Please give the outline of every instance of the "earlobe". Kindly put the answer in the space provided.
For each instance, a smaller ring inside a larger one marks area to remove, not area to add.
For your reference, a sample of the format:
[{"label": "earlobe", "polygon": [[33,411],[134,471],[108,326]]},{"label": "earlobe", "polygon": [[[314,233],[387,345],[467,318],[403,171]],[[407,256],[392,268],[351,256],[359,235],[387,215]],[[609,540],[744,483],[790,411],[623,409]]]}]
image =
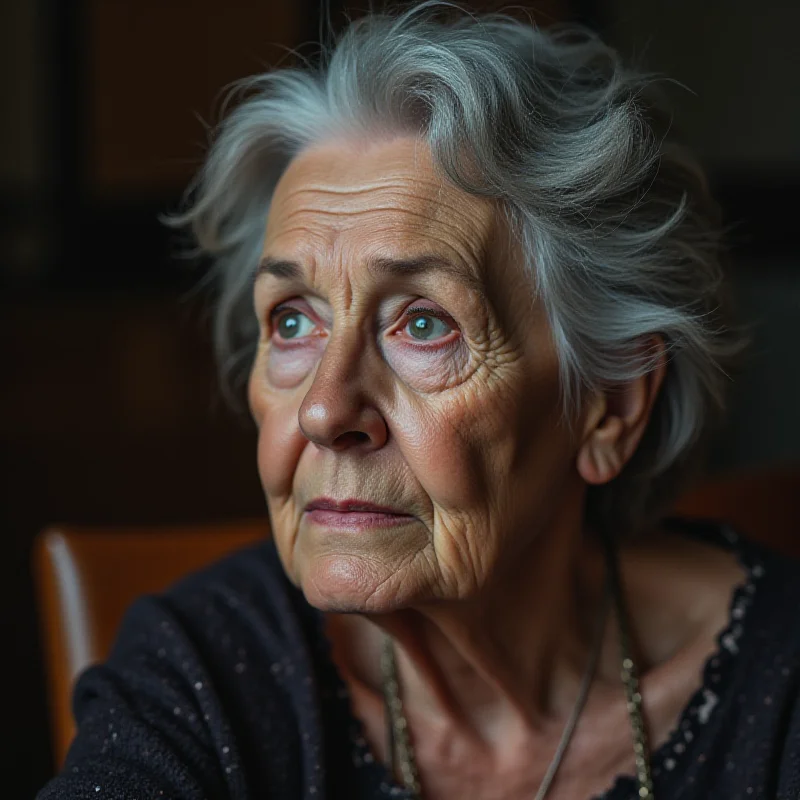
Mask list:
[{"label": "earlobe", "polygon": [[623,431],[623,422],[619,417],[607,415],[583,443],[577,455],[576,466],[581,477],[589,484],[604,484],[613,479],[621,470],[624,463],[620,449]]}]

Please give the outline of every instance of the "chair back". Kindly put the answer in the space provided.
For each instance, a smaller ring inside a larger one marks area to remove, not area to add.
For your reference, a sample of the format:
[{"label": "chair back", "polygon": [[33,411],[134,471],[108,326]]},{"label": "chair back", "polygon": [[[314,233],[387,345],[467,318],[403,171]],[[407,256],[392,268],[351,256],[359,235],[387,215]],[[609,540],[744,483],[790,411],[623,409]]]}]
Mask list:
[{"label": "chair back", "polygon": [[140,595],[161,591],[183,576],[207,565],[234,550],[266,537],[270,529],[265,521],[242,522],[214,526],[137,529],[102,529],[54,525],[40,534],[34,545],[34,572],[47,680],[55,763],[60,766],[74,734],[74,723],[71,711],[72,688],[77,675],[90,664],[104,659],[109,652],[122,616],[129,605]]},{"label": "chair back", "polygon": [[800,465],[779,465],[760,471],[735,473],[712,479],[687,494],[676,503],[675,514],[691,517],[710,518],[728,521],[744,535],[789,556],[800,558]]}]

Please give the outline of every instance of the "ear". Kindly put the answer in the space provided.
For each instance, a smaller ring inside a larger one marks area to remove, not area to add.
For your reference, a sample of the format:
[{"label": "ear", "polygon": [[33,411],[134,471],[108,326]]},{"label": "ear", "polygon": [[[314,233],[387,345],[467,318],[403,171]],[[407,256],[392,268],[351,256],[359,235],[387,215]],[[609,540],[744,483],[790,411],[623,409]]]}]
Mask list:
[{"label": "ear", "polygon": [[646,429],[654,403],[666,374],[666,353],[663,340],[659,337],[652,337],[643,347],[643,355],[654,365],[646,374],[633,380],[596,393],[585,409],[581,440],[576,461],[578,472],[588,484],[600,484],[607,483],[618,475],[635,451]]}]

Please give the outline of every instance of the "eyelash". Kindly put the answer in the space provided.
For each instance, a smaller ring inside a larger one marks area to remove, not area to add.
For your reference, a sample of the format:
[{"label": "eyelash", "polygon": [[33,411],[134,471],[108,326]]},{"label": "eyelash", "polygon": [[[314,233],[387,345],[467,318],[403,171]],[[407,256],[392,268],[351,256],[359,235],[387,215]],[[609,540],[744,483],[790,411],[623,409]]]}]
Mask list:
[{"label": "eyelash", "polygon": [[405,310],[405,317],[408,319],[414,316],[427,315],[440,319],[451,324],[455,328],[455,323],[451,316],[444,312],[428,307],[413,307]]},{"label": "eyelash", "polygon": [[306,313],[301,310],[292,306],[284,304],[280,304],[269,311],[268,317],[271,324],[279,317],[280,314],[285,312],[298,313]]}]

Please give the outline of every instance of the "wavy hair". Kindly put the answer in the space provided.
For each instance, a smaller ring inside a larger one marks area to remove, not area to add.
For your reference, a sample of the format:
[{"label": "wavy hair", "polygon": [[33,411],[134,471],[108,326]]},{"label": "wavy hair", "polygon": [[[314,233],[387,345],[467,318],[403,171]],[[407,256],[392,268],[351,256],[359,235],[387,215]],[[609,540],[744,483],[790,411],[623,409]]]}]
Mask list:
[{"label": "wavy hair", "polygon": [[620,475],[608,484],[589,488],[587,511],[590,524],[629,530],[664,512],[697,461],[699,441],[722,409],[728,370],[741,346],[741,337],[725,320],[719,212],[696,160],[668,136],[669,118],[655,92],[655,77],[624,65],[618,53],[590,31],[575,25],[543,28],[499,14],[474,15],[442,2],[427,2],[402,12],[371,14],[356,21],[324,49],[321,65],[279,69],[246,79],[235,86],[235,106],[215,130],[207,159],[187,195],[187,207],[169,223],[189,227],[199,251],[211,257],[218,292],[214,330],[221,370],[228,385],[248,370],[258,331],[250,300],[251,280],[260,255],[272,191],[289,161],[306,147],[334,135],[414,134],[427,143],[442,174],[463,190],[497,200],[520,244],[534,290],[546,309],[559,360],[565,420],[573,420],[588,392],[611,389],[653,369],[657,353],[645,344],[660,336],[668,355],[667,374],[642,443]]}]

